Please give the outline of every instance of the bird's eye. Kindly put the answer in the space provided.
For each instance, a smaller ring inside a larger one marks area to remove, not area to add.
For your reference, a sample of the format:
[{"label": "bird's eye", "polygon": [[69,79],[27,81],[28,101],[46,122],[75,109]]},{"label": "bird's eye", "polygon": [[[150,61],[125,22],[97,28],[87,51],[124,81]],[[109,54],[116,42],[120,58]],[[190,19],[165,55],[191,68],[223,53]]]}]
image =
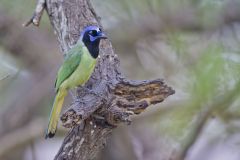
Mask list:
[{"label": "bird's eye", "polygon": [[97,36],[97,31],[96,30],[92,30],[88,32],[90,33],[89,34],[93,36]]},{"label": "bird's eye", "polygon": [[95,30],[94,29],[92,35],[95,36],[97,36],[97,31]]}]

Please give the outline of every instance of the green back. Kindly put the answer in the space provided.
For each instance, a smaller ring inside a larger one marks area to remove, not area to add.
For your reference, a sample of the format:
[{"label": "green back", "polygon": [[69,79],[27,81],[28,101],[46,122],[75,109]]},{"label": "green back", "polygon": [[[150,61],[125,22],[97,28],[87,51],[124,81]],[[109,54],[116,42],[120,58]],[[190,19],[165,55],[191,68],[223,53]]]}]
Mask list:
[{"label": "green back", "polygon": [[83,52],[83,46],[82,44],[78,44],[72,48],[68,53],[63,63],[63,64],[60,68],[58,72],[55,84],[55,88],[56,92],[57,92],[60,86],[67,78],[71,76],[71,75],[76,69],[80,63]]}]

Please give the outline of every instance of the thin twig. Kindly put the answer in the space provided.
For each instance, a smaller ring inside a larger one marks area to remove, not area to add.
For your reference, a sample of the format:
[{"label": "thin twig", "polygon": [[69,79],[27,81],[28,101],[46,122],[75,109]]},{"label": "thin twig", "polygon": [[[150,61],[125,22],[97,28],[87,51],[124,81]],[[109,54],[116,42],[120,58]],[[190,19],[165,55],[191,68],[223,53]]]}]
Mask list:
[{"label": "thin twig", "polygon": [[22,25],[25,27],[26,27],[30,25],[31,24],[33,24],[35,26],[39,26],[42,15],[45,8],[45,4],[46,4],[45,0],[38,0],[37,3],[35,10],[32,17],[26,22]]},{"label": "thin twig", "polygon": [[0,81],[7,79],[10,75],[11,74],[8,74],[6,75],[0,79]]}]

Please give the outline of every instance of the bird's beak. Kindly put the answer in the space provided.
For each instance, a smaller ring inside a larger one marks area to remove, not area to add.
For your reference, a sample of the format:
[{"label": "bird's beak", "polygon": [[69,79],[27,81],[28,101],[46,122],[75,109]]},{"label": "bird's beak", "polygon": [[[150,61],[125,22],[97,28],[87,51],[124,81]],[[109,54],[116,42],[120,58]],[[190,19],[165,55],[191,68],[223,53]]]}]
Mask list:
[{"label": "bird's beak", "polygon": [[104,33],[100,31],[99,33],[98,31],[98,36],[95,38],[103,39],[107,39],[107,37]]},{"label": "bird's beak", "polygon": [[105,39],[107,39],[107,36],[102,32],[100,31],[96,34],[98,35],[94,37],[90,35],[90,39],[92,43],[93,42],[96,40]]}]

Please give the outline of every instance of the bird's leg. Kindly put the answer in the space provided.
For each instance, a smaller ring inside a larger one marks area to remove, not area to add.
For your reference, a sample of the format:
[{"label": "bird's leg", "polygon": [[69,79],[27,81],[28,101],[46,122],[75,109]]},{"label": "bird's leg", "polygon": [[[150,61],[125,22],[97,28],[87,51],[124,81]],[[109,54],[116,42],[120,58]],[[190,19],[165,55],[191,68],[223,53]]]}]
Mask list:
[{"label": "bird's leg", "polygon": [[73,100],[73,101],[77,100],[77,98],[75,89],[73,89],[69,91],[70,94]]}]

